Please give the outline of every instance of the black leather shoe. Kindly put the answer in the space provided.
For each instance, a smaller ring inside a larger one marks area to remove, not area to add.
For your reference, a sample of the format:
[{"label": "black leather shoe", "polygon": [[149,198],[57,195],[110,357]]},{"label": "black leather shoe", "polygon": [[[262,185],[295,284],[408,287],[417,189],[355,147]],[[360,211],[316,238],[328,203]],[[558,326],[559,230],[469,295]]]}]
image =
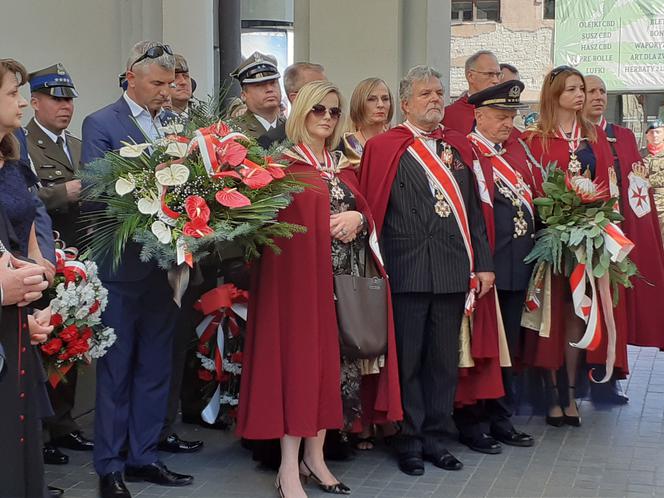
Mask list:
[{"label": "black leather shoe", "polygon": [[492,431],[491,436],[500,442],[508,445],[522,447],[530,447],[534,445],[534,439],[531,435],[521,432],[519,432],[513,429],[511,432]]},{"label": "black leather shoe", "polygon": [[64,494],[64,490],[56,487],[48,486],[48,496],[54,498],[58,498],[63,496]]},{"label": "black leather shoe", "polygon": [[430,454],[424,454],[424,459],[430,462],[435,466],[442,469],[450,471],[454,471],[459,470],[463,468],[463,463],[460,461],[449,452],[448,451],[444,451],[436,455]]},{"label": "black leather shoe", "polygon": [[130,482],[144,481],[165,486],[184,486],[192,484],[193,480],[193,476],[180,474],[170,471],[162,462],[158,461],[151,464],[139,467],[133,467],[127,466],[125,470],[125,479]]},{"label": "black leather shoe", "polygon": [[398,465],[400,470],[404,473],[413,476],[420,476],[424,474],[424,464],[421,453],[400,453],[398,456]]},{"label": "black leather shoe", "polygon": [[203,441],[187,441],[180,439],[176,433],[172,433],[165,439],[159,442],[158,446],[158,450],[161,451],[175,453],[191,453],[199,451],[204,445]]},{"label": "black leather shoe", "polygon": [[124,482],[121,472],[113,472],[100,477],[100,493],[102,498],[131,498],[131,495]]},{"label": "black leather shoe", "polygon": [[60,451],[57,447],[50,443],[45,443],[43,450],[43,456],[45,464],[56,465],[63,465],[69,463],[69,457],[65,454]]},{"label": "black leather shoe", "polygon": [[492,437],[484,434],[480,437],[476,438],[461,436],[459,437],[459,441],[470,448],[471,450],[486,454],[498,454],[502,452],[502,447],[498,441]]},{"label": "black leather shoe", "polygon": [[59,437],[50,441],[53,445],[77,451],[93,451],[94,447],[94,442],[82,435],[81,431],[75,431],[63,436]]}]

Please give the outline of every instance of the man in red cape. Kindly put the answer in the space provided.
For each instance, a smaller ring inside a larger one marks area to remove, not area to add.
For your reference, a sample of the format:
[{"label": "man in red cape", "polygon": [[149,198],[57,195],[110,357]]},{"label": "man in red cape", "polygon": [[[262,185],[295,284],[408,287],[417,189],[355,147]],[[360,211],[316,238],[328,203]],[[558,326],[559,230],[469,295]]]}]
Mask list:
[{"label": "man in red cape", "polygon": [[[374,217],[391,286],[404,415],[401,435],[396,442],[400,470],[411,475],[422,475],[424,471],[423,458],[446,470],[459,470],[463,465],[446,450],[443,435],[447,430],[454,401],[459,357],[459,334],[469,289],[469,276],[473,268],[480,282],[479,306],[475,314],[472,351],[479,363],[488,358],[498,357],[497,344],[491,345],[485,331],[492,331],[495,344],[496,317],[494,296],[490,295],[494,278],[490,250],[472,172],[468,167],[472,162],[472,152],[464,136],[440,126],[443,115],[443,89],[438,71],[430,67],[418,66],[409,71],[400,86],[400,100],[407,122],[367,141],[360,169],[360,186]],[[499,374],[485,378],[482,388],[496,397],[504,395]],[[484,310],[483,303],[494,304],[493,314]],[[493,324],[481,326],[492,319]]]},{"label": "man in red cape", "polygon": [[[470,96],[500,83],[504,76],[497,58],[493,52],[486,50],[481,50],[470,56],[465,62],[465,76],[468,83],[468,90],[456,101],[446,107],[443,122],[444,126],[460,132],[464,136],[473,131],[475,120],[474,110],[475,106],[468,101]],[[520,135],[519,129],[514,127],[507,141],[515,141]]]},{"label": "man in red cape", "polygon": [[[517,142],[508,140],[514,126],[513,121],[520,104],[520,95],[524,87],[523,82],[511,80],[473,94],[468,101],[475,106],[476,128],[468,137],[477,160],[474,165],[489,241],[493,254],[496,271],[496,286],[509,352],[513,363],[518,356],[521,340],[521,329],[520,320],[533,265],[523,262],[534,246],[535,219],[532,195],[535,185],[524,147]],[[534,445],[534,437],[516,430],[510,420],[514,410],[514,395],[511,369],[504,367],[502,375],[506,395],[498,399],[489,399],[455,410],[454,418],[460,433],[460,441],[474,450],[491,454],[500,453],[501,446],[475,448],[473,444],[477,439],[490,437],[508,445],[525,447]],[[489,436],[485,433],[482,422],[486,418],[489,422]]]},{"label": "man in red cape", "polygon": [[589,120],[599,125],[606,133],[612,149],[620,193],[620,204],[621,212],[625,219],[621,224],[624,233],[635,245],[629,256],[635,263],[642,278],[633,279],[633,288],[625,290],[625,305],[628,323],[628,342],[634,345],[656,347],[664,350],[664,334],[661,327],[664,322],[664,309],[661,305],[661,291],[664,287],[664,253],[654,201],[644,174],[644,168],[635,137],[631,130],[606,121],[603,115],[607,105],[606,89],[602,80],[596,76],[587,76],[586,81],[588,98],[584,113]]}]

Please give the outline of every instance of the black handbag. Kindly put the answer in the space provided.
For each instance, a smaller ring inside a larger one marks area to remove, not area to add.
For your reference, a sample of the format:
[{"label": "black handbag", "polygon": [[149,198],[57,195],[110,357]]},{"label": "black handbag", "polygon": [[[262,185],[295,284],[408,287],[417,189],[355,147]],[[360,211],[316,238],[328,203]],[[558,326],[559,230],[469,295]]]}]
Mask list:
[{"label": "black handbag", "polygon": [[[365,246],[364,253],[364,263],[361,267],[361,276],[349,275],[334,275],[334,282],[335,301],[339,331],[340,351],[345,357],[351,359],[365,359],[374,358],[386,353],[387,347],[388,311],[387,283],[378,270],[371,256],[367,254],[369,250]],[[354,251],[351,243],[351,265],[353,260]]]}]

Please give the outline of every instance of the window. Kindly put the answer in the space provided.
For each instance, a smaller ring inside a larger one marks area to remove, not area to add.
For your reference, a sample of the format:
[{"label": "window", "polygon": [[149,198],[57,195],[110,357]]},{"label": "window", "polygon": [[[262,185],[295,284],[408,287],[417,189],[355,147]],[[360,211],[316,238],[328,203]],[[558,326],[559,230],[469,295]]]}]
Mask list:
[{"label": "window", "polygon": [[451,17],[452,21],[461,22],[486,21],[500,21],[500,0],[452,0],[451,5]]},{"label": "window", "polygon": [[543,18],[546,19],[555,19],[555,0],[544,0],[543,3]]}]

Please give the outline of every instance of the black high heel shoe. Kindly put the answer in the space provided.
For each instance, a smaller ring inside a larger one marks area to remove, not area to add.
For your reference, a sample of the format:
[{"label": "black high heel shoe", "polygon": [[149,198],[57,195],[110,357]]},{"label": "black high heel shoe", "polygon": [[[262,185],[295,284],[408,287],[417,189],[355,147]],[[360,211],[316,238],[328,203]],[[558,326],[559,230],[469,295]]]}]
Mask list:
[{"label": "black high heel shoe", "polygon": [[[581,427],[581,419],[580,415],[572,416],[565,414],[564,409],[563,411],[564,423],[571,426],[577,427]],[[575,386],[568,386],[569,390],[573,392],[573,396],[570,396],[570,401],[573,402],[578,414],[578,406],[576,402],[575,393]]]},{"label": "black high heel shoe", "polygon": [[310,478],[318,485],[319,489],[323,490],[324,492],[334,494],[349,495],[351,492],[350,488],[341,482],[330,485],[323,484],[322,482],[311,469],[303,459],[301,462],[304,466],[308,473],[309,474],[302,473],[300,470],[300,473],[305,483],[306,484]]},{"label": "black high heel shoe", "polygon": [[[546,419],[545,417],[546,424],[550,425],[554,427],[561,427],[565,424],[566,420],[563,410],[563,415],[559,416],[551,416],[547,414]],[[550,403],[550,407],[556,406],[560,406],[558,388],[555,384],[548,387]]]}]

